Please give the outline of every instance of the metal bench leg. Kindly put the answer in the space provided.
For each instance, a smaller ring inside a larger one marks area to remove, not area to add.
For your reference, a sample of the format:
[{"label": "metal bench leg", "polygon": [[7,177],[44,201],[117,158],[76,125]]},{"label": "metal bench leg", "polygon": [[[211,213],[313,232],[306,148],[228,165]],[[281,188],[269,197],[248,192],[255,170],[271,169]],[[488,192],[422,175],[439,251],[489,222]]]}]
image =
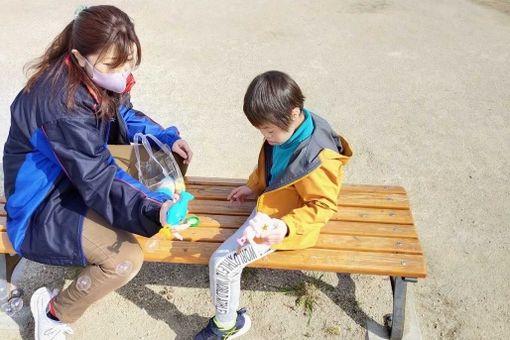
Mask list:
[{"label": "metal bench leg", "polygon": [[402,339],[404,331],[405,319],[406,294],[407,292],[407,282],[414,283],[418,281],[414,278],[396,277],[390,276],[390,278],[393,294],[393,313],[385,318],[385,321],[390,331],[390,340],[398,340]]},{"label": "metal bench leg", "polygon": [[7,301],[9,294],[9,286],[7,280],[7,269],[6,260],[7,254],[0,254],[0,305]]}]

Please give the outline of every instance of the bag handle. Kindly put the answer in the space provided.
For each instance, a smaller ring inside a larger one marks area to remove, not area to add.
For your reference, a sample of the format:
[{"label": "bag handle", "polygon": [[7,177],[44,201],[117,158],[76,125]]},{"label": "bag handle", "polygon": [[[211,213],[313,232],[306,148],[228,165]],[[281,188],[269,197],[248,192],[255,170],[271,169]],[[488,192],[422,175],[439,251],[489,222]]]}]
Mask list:
[{"label": "bag handle", "polygon": [[140,141],[150,158],[156,162],[162,170],[164,175],[167,176],[169,175],[167,171],[161,164],[154,155],[152,148],[149,142],[147,137],[150,137],[162,150],[168,151],[168,148],[162,143],[154,136],[149,134],[150,135],[145,135],[141,133],[136,133],[133,138],[133,141],[135,144],[136,165],[139,175],[141,172],[141,160],[139,150]]},{"label": "bag handle", "polygon": [[[180,192],[185,191],[184,177],[183,176],[179,166],[176,161],[172,151],[167,144],[162,143],[158,138],[151,134],[146,134],[145,136],[148,141],[149,137],[152,140],[156,143],[161,150],[162,150],[172,159],[173,167],[177,174],[176,181],[176,191],[180,193]],[[165,177],[169,175],[165,168],[162,166]]]},{"label": "bag handle", "polygon": [[156,143],[158,147],[164,151],[168,154],[172,154],[172,151],[167,147],[169,146],[161,142],[158,138],[151,134],[146,134],[145,136],[147,140],[150,139]]}]

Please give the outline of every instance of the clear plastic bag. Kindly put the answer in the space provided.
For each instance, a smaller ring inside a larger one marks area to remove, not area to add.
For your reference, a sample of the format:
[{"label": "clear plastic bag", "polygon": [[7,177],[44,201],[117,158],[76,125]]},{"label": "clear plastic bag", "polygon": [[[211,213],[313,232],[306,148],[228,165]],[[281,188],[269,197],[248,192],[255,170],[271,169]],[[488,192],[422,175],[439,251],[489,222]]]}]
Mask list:
[{"label": "clear plastic bag", "polygon": [[[171,196],[175,193],[182,193],[185,189],[184,178],[176,161],[169,147],[161,142],[154,136],[150,134],[145,135],[141,133],[137,133],[134,137],[134,149],[136,157],[136,167],[138,171],[139,181],[146,186],[152,191],[163,191]],[[160,149],[154,152],[150,143],[149,139],[153,141]],[[140,147],[144,148],[147,153],[140,153]]]}]

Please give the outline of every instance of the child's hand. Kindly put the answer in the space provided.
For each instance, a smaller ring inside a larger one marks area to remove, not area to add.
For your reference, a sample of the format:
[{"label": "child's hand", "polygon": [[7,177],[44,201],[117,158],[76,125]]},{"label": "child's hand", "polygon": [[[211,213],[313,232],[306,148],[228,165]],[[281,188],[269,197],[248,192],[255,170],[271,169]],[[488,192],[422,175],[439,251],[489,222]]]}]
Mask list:
[{"label": "child's hand", "polygon": [[236,188],[232,190],[230,194],[226,198],[231,202],[243,202],[247,196],[251,195],[253,192],[248,186],[244,185]]},{"label": "child's hand", "polygon": [[179,195],[176,193],[175,193],[172,200],[168,200],[163,203],[161,207],[159,216],[160,220],[160,224],[163,226],[167,225],[167,215],[168,211],[173,204],[179,199]]},{"label": "child's hand", "polygon": [[271,218],[267,215],[263,213],[258,212],[249,222],[249,226],[251,231],[252,231],[252,235],[246,235],[247,239],[261,239],[263,242],[257,241],[255,243],[261,243],[271,246],[269,245],[277,244],[283,241],[288,232],[288,228],[284,221],[275,218]]},{"label": "child's hand", "polygon": [[288,228],[285,222],[279,219],[272,218],[270,224],[269,231],[262,235],[265,244],[270,245],[281,243],[284,239],[288,232]]},{"label": "child's hand", "polygon": [[183,159],[183,163],[188,164],[190,163],[193,155],[193,153],[190,147],[186,141],[182,139],[178,139],[180,140],[175,141],[172,146],[172,151],[176,153],[182,157]]}]

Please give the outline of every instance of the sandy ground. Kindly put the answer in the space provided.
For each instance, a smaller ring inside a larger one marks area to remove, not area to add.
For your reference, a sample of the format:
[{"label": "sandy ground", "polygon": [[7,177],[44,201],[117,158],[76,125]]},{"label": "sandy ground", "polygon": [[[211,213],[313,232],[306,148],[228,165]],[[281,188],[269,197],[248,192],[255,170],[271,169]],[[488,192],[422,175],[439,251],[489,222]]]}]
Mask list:
[{"label": "sandy ground", "polygon": [[[510,267],[509,263],[510,179],[510,21],[508,1],[366,1],[213,1],[111,1],[133,16],[143,47],[143,62],[136,74],[138,83],[133,90],[134,105],[165,125],[176,124],[197,153],[189,174],[244,178],[254,166],[261,138],[242,115],[242,99],[246,86],[256,74],[271,69],[285,70],[297,80],[307,97],[306,106],[327,118],[355,146],[356,154],[346,172],[347,183],[400,184],[408,189],[423,247],[428,259],[429,277],[413,287],[423,339],[504,339],[509,336]],[[389,282],[385,277],[325,274],[317,292],[318,304],[309,325],[294,297],[283,292],[290,286],[319,277],[320,273],[249,270],[243,280],[242,304],[247,306],[255,323],[247,339],[278,339],[325,338],[364,339],[367,318],[381,324],[383,315],[391,311]],[[213,311],[208,299],[206,266],[147,264],[130,284],[95,304],[74,326],[74,339],[188,339],[204,324]],[[25,80],[21,70],[25,63],[38,55],[73,16],[73,11],[83,1],[1,1],[0,6],[0,140],[4,141],[8,133],[10,103]],[[73,277],[75,269],[54,268],[28,263],[24,285],[28,294],[41,285],[61,287]],[[22,331],[0,337],[12,339],[32,339],[33,325],[26,310],[17,317]]]}]

